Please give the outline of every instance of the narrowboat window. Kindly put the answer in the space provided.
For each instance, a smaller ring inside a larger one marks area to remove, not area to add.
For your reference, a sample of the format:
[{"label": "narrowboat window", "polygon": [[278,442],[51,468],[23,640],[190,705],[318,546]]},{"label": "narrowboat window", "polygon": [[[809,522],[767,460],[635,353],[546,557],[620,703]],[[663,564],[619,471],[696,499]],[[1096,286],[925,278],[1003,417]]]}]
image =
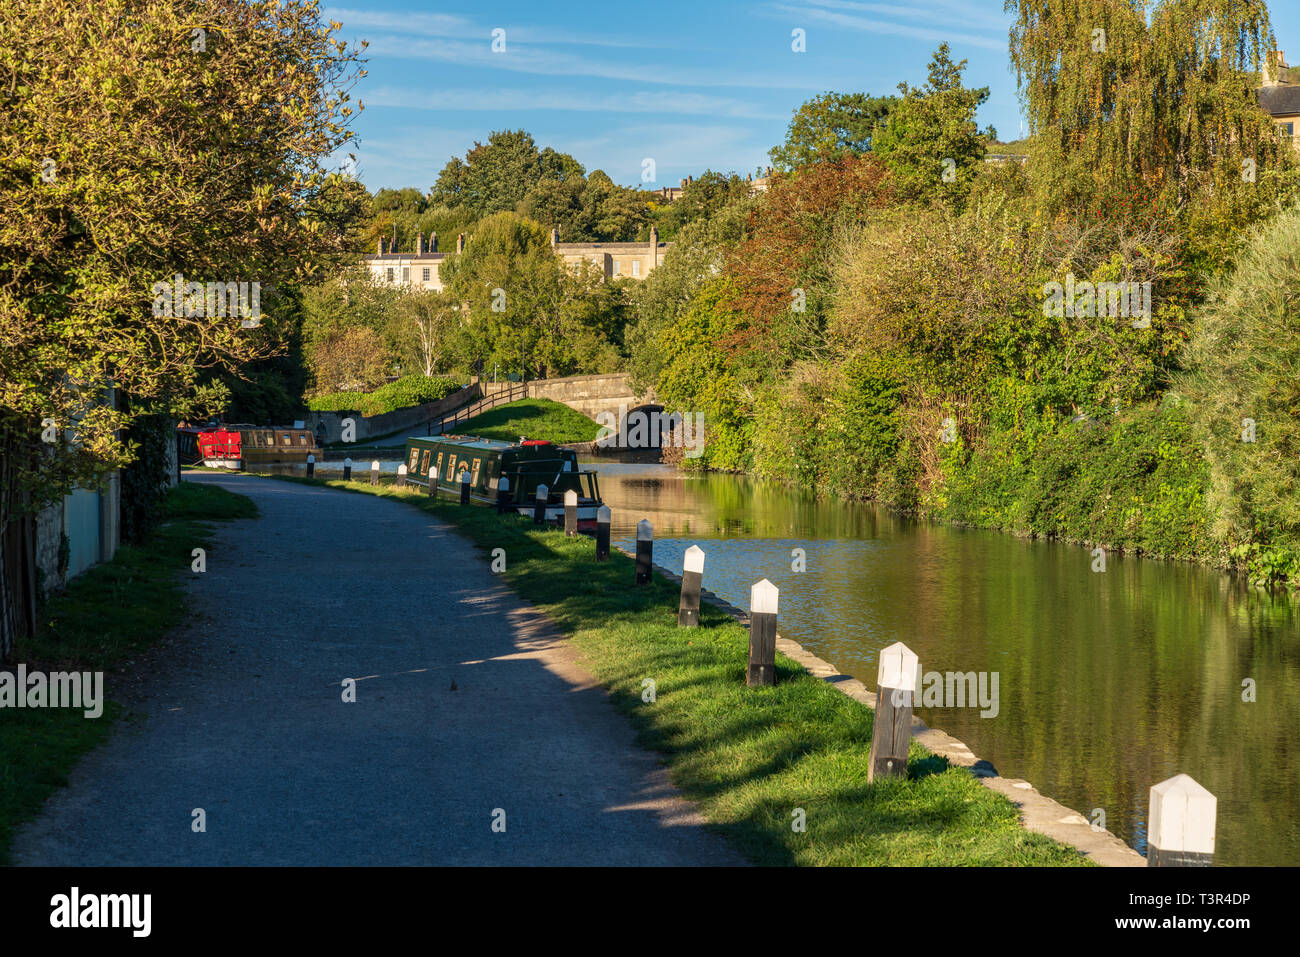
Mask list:
[{"label": "narrowboat window", "polygon": [[299,433],[298,440],[299,438],[299,444],[305,446],[309,443],[305,433]]},{"label": "narrowboat window", "polygon": [[454,483],[456,455],[453,453],[448,453],[447,470],[444,474],[440,469],[440,475],[444,476],[444,480],[450,484]]},{"label": "narrowboat window", "polygon": [[415,448],[411,449],[408,465],[408,471],[414,471],[419,455],[419,450]]},{"label": "narrowboat window", "polygon": [[429,468],[430,451],[426,449],[423,453],[420,466],[419,474],[423,476],[427,476]]},{"label": "narrowboat window", "polygon": [[292,441],[291,436],[287,433],[281,433],[281,441],[283,445],[291,445]]},{"label": "narrowboat window", "polygon": [[436,463],[435,467],[438,469],[438,474],[440,477],[444,475],[442,468],[443,457],[443,453],[439,452],[437,455]]},{"label": "narrowboat window", "polygon": [[479,475],[481,462],[481,458],[475,458],[473,461],[471,484],[477,486]]}]

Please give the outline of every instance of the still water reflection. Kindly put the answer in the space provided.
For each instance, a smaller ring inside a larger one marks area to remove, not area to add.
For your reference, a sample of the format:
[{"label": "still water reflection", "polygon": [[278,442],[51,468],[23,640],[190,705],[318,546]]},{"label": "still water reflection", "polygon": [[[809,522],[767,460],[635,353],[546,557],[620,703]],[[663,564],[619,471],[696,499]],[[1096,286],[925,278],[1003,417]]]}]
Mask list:
[{"label": "still water reflection", "polygon": [[[1109,555],[1104,573],[1093,573],[1088,549],[901,520],[875,508],[822,501],[776,485],[737,476],[683,474],[665,466],[632,466],[598,462],[602,492],[614,515],[613,538],[630,548],[638,519],[654,523],[656,561],[680,573],[684,549],[698,543],[706,552],[705,587],[745,608],[750,584],[765,576],[781,588],[780,632],[874,688],[876,652],[898,640],[918,652],[924,671],[998,671],[1001,709],[995,718],[981,718],[977,708],[922,709],[922,719],[957,736],[1007,777],[1020,777],[1087,817],[1102,808],[1109,829],[1142,851],[1149,786],[1182,771],[1218,796],[1217,863],[1239,865],[1300,864],[1300,765],[1294,736],[1300,721],[1300,625],[1289,598],[1272,599],[1221,574],[1194,566]],[[792,549],[805,549],[807,571],[792,572]],[[1244,680],[1256,683],[1256,703],[1241,700]]]}]

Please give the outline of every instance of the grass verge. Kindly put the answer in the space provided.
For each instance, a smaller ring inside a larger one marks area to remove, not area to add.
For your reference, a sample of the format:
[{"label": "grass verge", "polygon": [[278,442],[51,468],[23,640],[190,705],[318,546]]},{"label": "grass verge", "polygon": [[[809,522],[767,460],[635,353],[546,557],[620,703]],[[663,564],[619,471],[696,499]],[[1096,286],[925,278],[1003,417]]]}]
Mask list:
[{"label": "grass verge", "polygon": [[557,444],[592,441],[599,435],[600,427],[592,419],[561,403],[545,399],[522,399],[492,409],[451,428],[455,433],[511,442],[516,441],[521,435],[530,439],[547,440]]},{"label": "grass verge", "polygon": [[[969,774],[912,742],[908,778],[866,783],[873,712],[778,654],[776,687],[752,689],[744,685],[749,633],[722,611],[705,605],[697,630],[676,627],[677,587],[657,574],[649,587],[634,588],[634,561],[615,551],[608,563],[595,564],[593,540],[534,528],[530,521],[395,488],[291,476],[274,478],[396,498],[450,523],[482,550],[505,549],[507,582],[520,596],[545,612],[574,643],[615,704],[634,723],[640,744],[663,754],[673,782],[698,805],[708,821],[756,863],[812,865],[1090,865],[1079,851],[1021,828],[1015,807]],[[646,678],[654,681],[655,701],[642,701]],[[804,810],[806,830],[795,831],[796,808]]]},{"label": "grass verge", "polygon": [[[179,574],[190,567],[192,549],[211,547],[212,521],[257,517],[256,507],[250,499],[214,486],[183,483],[168,493],[164,522],[141,544],[122,547],[113,561],[91,568],[45,605],[36,635],[19,643],[14,657],[32,671],[104,671],[106,696],[111,693],[112,674],[124,672],[136,656],[187,616]],[[123,708],[110,700],[99,719],[87,719],[81,710],[61,708],[0,709],[0,864],[9,864],[15,826],[34,817],[54,790],[67,784],[67,775],[80,757],[103,741]]]}]

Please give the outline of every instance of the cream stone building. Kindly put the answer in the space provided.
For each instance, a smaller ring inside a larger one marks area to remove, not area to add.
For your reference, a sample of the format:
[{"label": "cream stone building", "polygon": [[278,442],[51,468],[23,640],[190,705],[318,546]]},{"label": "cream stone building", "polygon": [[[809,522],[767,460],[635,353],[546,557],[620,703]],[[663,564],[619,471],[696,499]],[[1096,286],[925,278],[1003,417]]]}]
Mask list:
[{"label": "cream stone building", "polygon": [[1277,50],[1277,67],[1265,66],[1262,86],[1257,92],[1259,104],[1273,119],[1279,128],[1279,134],[1290,141],[1293,147],[1300,151],[1300,85],[1293,77],[1293,70],[1286,65],[1284,52]]},{"label": "cream stone building", "polygon": [[[562,243],[558,241],[558,229],[551,230],[551,246],[570,268],[584,262],[590,263],[607,279],[625,278],[642,279],[660,264],[670,244],[659,240],[657,228],[651,227],[649,241],[632,242]],[[378,240],[376,254],[364,256],[364,260],[376,282],[418,289],[443,290],[439,269],[448,253],[438,252],[438,239],[436,233],[430,235],[427,248],[422,234],[417,235],[415,249],[409,252],[399,252],[392,248],[392,241]],[[463,233],[457,236],[456,253],[464,252],[465,238]]]}]

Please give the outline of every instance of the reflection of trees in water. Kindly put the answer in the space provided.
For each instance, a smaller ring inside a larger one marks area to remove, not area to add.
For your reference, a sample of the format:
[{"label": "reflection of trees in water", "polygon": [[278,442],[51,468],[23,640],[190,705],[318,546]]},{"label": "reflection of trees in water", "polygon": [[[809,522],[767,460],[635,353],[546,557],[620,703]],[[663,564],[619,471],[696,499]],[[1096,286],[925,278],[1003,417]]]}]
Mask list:
[{"label": "reflection of trees in water", "polygon": [[[868,507],[820,501],[803,492],[737,475],[671,473],[601,478],[608,498],[626,497],[629,530],[641,516],[650,518],[660,539],[754,538],[732,556],[746,567],[729,573],[738,581],[756,567],[786,569],[772,580],[782,588],[782,632],[873,686],[878,648],[900,639],[916,650],[926,671],[999,671],[1000,714],[983,720],[976,709],[926,709],[923,718],[963,740],[1004,775],[1022,777],[1083,815],[1103,807],[1109,829],[1134,845],[1143,833],[1149,787],[1179,771],[1189,773],[1219,797],[1220,863],[1300,864],[1300,834],[1276,828],[1276,821],[1300,818],[1300,780],[1287,760],[1300,718],[1300,624],[1292,600],[1272,597],[1206,568],[1108,553],[1105,573],[1093,573],[1089,548],[907,521]],[[707,544],[706,588],[722,576],[722,549]],[[808,572],[789,574],[788,551],[802,545],[808,553]],[[1258,702],[1241,702],[1241,680],[1256,679]]]}]

